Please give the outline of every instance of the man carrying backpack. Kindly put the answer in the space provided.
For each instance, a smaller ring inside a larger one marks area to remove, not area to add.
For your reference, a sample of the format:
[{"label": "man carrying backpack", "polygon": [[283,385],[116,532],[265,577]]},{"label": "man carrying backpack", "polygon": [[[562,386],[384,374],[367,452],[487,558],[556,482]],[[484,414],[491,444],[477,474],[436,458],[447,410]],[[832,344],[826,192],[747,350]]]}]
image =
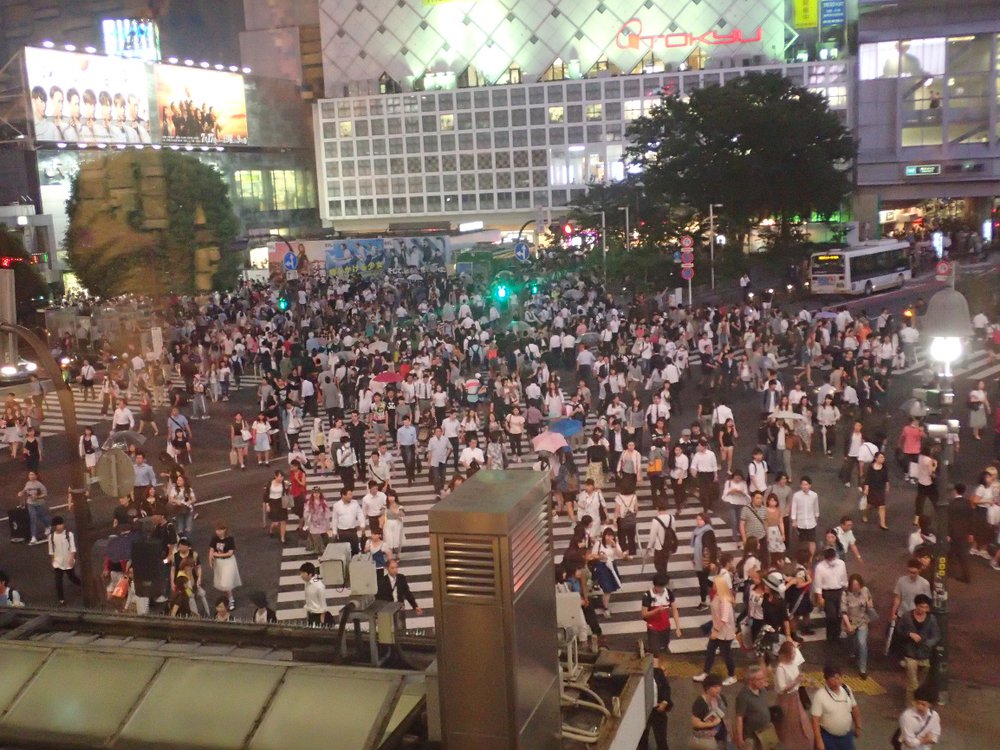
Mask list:
[{"label": "man carrying backpack", "polygon": [[657,573],[666,575],[670,556],[678,549],[678,539],[674,525],[674,518],[666,508],[661,508],[650,522],[647,535],[646,550],[647,554],[652,550],[654,567]]},{"label": "man carrying backpack", "polygon": [[75,571],[76,557],[75,535],[66,528],[64,518],[56,515],[52,520],[52,529],[48,541],[48,549],[54,573],[55,583],[59,605],[64,607],[65,601],[64,584],[63,580],[64,576],[77,586],[82,588],[82,583]]}]

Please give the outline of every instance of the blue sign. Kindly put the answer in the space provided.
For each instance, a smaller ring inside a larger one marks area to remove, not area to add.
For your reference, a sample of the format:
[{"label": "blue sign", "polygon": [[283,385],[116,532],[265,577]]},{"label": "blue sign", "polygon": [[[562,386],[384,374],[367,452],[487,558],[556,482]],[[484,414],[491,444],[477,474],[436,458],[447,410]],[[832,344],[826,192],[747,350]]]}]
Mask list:
[{"label": "blue sign", "polygon": [[514,253],[516,258],[521,261],[526,263],[530,258],[530,247],[527,242],[519,241],[515,246]]},{"label": "blue sign", "polygon": [[821,5],[820,25],[824,27],[845,25],[847,18],[846,0],[822,0]]},{"label": "blue sign", "polygon": [[674,251],[673,254],[673,263],[680,263],[681,261],[681,252],[679,251]]},{"label": "blue sign", "polygon": [[298,256],[294,253],[290,251],[284,255],[283,261],[283,265],[286,270],[291,271],[296,271],[299,263]]}]

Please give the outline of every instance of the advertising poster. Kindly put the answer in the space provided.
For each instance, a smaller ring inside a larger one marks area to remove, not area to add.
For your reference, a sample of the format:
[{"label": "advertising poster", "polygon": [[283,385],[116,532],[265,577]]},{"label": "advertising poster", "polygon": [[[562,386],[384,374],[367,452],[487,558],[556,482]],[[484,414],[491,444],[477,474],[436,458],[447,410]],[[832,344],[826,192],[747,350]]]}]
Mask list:
[{"label": "advertising poster", "polygon": [[444,237],[434,236],[430,237],[404,238],[388,238],[384,240],[385,245],[384,260],[387,269],[418,269],[422,267],[443,265],[446,251],[446,241]]},{"label": "advertising poster", "polygon": [[381,237],[372,239],[353,239],[333,240],[326,243],[325,264],[328,275],[333,276],[350,275],[354,273],[380,273],[384,267],[384,241]]},{"label": "advertising poster", "polygon": [[76,143],[144,144],[153,143],[154,135],[149,108],[150,95],[146,64],[142,62],[73,53],[47,49],[25,48],[25,58],[36,142]]},{"label": "advertising poster", "polygon": [[161,125],[162,143],[214,145],[248,145],[249,137],[243,77],[234,73],[188,69],[174,66],[155,66],[156,104]]},{"label": "advertising poster", "polygon": [[817,28],[819,21],[819,0],[793,0],[793,25],[795,29]]}]

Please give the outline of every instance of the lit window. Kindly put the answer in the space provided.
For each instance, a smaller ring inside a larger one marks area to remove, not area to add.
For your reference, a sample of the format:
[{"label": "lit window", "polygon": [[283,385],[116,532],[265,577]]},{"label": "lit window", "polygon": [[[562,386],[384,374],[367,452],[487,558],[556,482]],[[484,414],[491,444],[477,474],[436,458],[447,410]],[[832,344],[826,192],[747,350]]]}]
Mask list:
[{"label": "lit window", "polygon": [[549,122],[552,123],[560,123],[564,122],[564,116],[565,114],[564,107],[560,106],[551,106],[548,108]]},{"label": "lit window", "polygon": [[603,115],[602,104],[588,104],[586,108],[586,119],[589,121],[601,120]]},{"label": "lit window", "polygon": [[454,130],[455,125],[454,114],[444,114],[439,116],[439,130],[446,131]]},{"label": "lit window", "polygon": [[625,102],[624,115],[624,119],[627,121],[633,120],[642,115],[642,100],[628,100]]},{"label": "lit window", "polygon": [[339,124],[339,133],[341,137],[353,137],[353,121],[341,121]]}]

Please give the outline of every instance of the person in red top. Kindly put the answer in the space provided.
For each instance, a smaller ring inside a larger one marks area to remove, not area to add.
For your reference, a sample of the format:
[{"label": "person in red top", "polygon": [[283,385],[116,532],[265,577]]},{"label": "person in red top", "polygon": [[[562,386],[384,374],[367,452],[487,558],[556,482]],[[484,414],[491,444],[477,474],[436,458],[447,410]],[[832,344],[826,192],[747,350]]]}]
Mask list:
[{"label": "person in red top", "polygon": [[[904,455],[908,463],[904,470],[908,470],[908,464],[916,463],[920,453],[921,445],[926,433],[920,424],[920,420],[915,417],[911,419],[910,424],[903,427],[899,440],[899,448]],[[906,480],[912,484],[915,480],[907,472]]]},{"label": "person in red top", "polygon": [[297,460],[293,460],[289,471],[290,491],[293,501],[294,511],[298,517],[301,527],[304,512],[304,508],[307,492],[307,475],[301,463]]},{"label": "person in red top", "polygon": [[647,631],[647,650],[653,654],[668,652],[671,633],[671,612],[673,616],[674,631],[677,637],[681,636],[682,630],[679,623],[679,614],[674,595],[668,588],[668,575],[658,572],[652,579],[652,587],[644,595],[641,601],[641,615],[646,623]]}]

